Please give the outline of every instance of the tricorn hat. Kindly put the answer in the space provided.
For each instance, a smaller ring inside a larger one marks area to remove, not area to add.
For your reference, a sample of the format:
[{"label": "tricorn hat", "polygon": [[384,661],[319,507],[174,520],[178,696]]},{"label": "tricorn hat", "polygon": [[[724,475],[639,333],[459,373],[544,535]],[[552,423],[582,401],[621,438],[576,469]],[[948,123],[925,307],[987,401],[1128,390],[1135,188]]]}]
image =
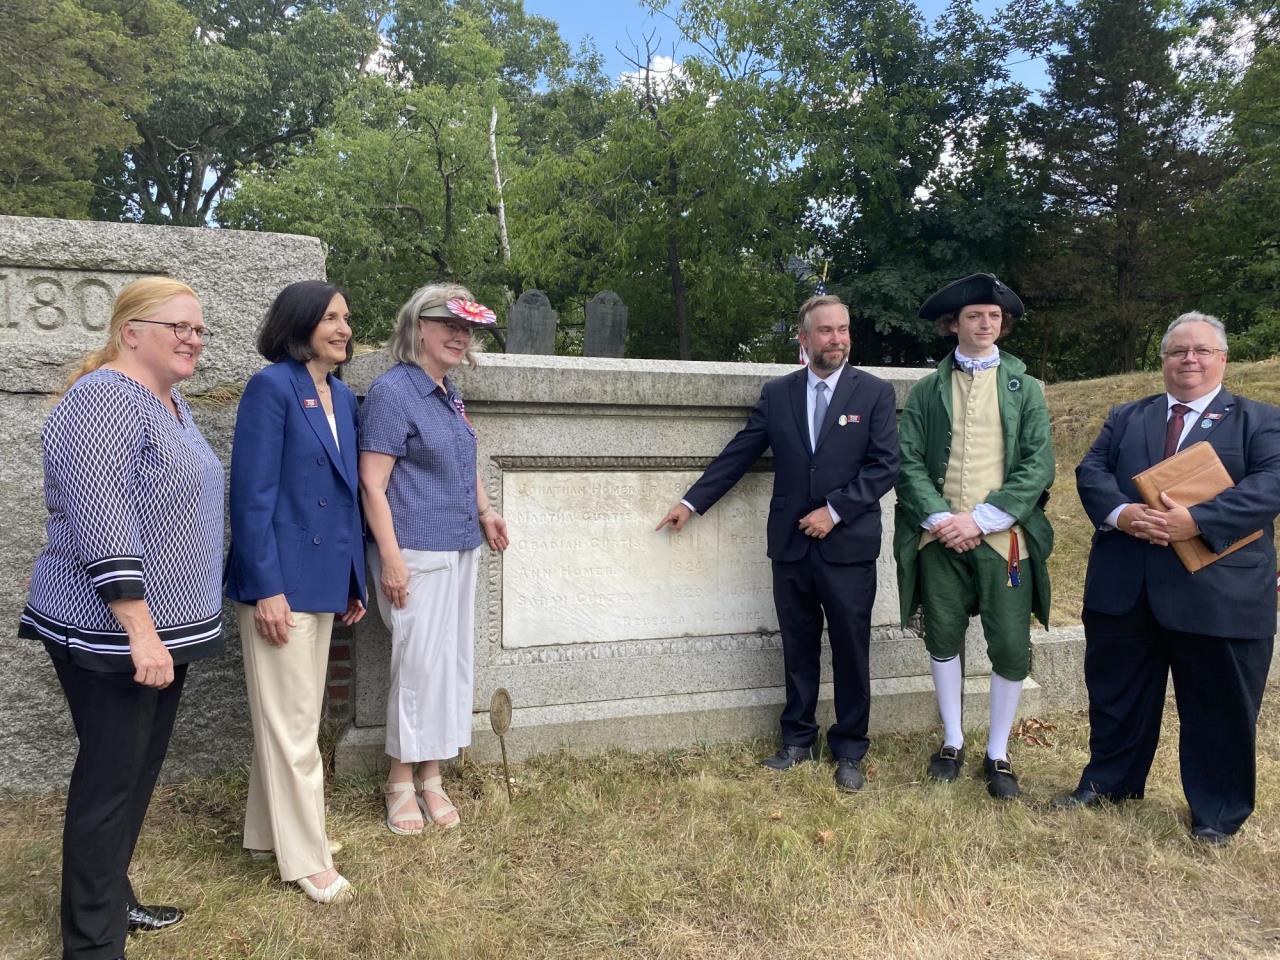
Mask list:
[{"label": "tricorn hat", "polygon": [[973,304],[995,304],[1006,310],[1016,319],[1024,314],[1024,306],[1017,294],[995,276],[987,273],[977,273],[948,284],[928,297],[919,309],[919,318],[933,320],[945,314],[956,313],[966,306]]}]

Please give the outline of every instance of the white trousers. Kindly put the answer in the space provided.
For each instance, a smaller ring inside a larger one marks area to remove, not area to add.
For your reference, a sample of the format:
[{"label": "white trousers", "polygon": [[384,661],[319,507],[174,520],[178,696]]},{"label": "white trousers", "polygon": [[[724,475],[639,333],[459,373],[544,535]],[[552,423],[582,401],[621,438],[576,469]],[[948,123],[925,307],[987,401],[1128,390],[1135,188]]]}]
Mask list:
[{"label": "white trousers", "polygon": [[381,563],[375,546],[368,551],[381,618],[391,631],[390,679],[386,718],[386,754],[404,763],[451,758],[470,743],[473,694],[474,604],[479,549],[439,552],[401,549],[409,577],[407,604],[401,609],[394,608],[380,588]]},{"label": "white trousers", "polygon": [[318,740],[334,614],[293,612],[295,623],[284,646],[273,646],[258,633],[254,620],[255,606],[236,603],[254,740],[243,839],[245,849],[274,850],[281,879],[291,881],[325,871],[333,865],[326,835],[323,766]]}]

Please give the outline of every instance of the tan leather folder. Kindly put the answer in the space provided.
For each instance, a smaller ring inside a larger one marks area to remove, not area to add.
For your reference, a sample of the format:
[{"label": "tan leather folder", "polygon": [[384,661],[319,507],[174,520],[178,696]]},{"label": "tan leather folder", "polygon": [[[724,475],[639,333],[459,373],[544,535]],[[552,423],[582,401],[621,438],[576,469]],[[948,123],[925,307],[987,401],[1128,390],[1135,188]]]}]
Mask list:
[{"label": "tan leather folder", "polygon": [[[1211,444],[1206,441],[1198,441],[1133,477],[1133,481],[1148,506],[1162,511],[1166,509],[1160,495],[1165,493],[1186,508],[1211,499],[1235,485]],[[1215,554],[1199,535],[1188,541],[1171,543],[1172,547],[1188,571],[1193,573],[1259,538],[1263,532],[1259,530],[1234,543],[1222,553]]]}]

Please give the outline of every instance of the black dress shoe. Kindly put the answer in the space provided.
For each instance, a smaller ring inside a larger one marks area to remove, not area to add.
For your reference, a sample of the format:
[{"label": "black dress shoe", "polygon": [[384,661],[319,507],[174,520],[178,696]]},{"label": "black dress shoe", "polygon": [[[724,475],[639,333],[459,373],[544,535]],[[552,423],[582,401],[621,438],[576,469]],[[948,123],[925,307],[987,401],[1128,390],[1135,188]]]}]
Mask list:
[{"label": "black dress shoe", "polygon": [[784,771],[802,762],[812,761],[816,758],[814,748],[783,744],[775,755],[765,758],[762,762],[764,766],[776,771]]},{"label": "black dress shoe", "polygon": [[1224,846],[1230,842],[1231,836],[1214,828],[1205,826],[1200,826],[1192,828],[1191,835],[1193,839],[1206,845],[1215,846]]},{"label": "black dress shoe", "polygon": [[163,905],[134,905],[128,909],[127,916],[128,920],[127,927],[129,932],[143,931],[148,932],[160,930],[175,925],[183,919],[184,913],[181,909],[175,906]]},{"label": "black dress shoe", "polygon": [[1106,795],[1095,791],[1088,787],[1079,787],[1072,791],[1055,797],[1051,801],[1051,806],[1056,809],[1090,808],[1099,806],[1109,799]]},{"label": "black dress shoe", "polygon": [[929,779],[945,782],[951,782],[957,779],[964,762],[964,748],[944,745],[931,756],[927,770],[927,775]]},{"label": "black dress shoe", "polygon": [[984,755],[983,774],[987,784],[988,793],[993,797],[999,799],[1013,799],[1019,796],[1020,789],[1010,763],[1006,760],[993,760],[988,756]]},{"label": "black dress shoe", "polygon": [[859,761],[843,758],[837,760],[834,776],[834,780],[838,789],[845,792],[855,792],[861,790],[865,785],[865,776],[861,770]]}]

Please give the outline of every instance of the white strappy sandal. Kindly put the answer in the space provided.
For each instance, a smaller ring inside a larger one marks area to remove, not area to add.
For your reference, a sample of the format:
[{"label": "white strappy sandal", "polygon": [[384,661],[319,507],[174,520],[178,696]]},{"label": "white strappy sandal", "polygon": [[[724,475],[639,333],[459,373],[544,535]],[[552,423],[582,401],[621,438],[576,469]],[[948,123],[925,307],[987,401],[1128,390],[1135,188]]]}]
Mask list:
[{"label": "white strappy sandal", "polygon": [[[411,822],[404,814],[407,808],[412,809],[415,805],[414,800],[418,787],[417,781],[386,782],[382,787],[386,806],[385,824],[393,834],[405,836],[422,834],[425,823],[421,823],[416,827],[402,827],[396,825],[396,821]],[[418,805],[422,805],[419,798]]]},{"label": "white strappy sandal", "polygon": [[[452,829],[460,826],[460,819],[457,808],[453,805],[442,786],[442,778],[439,774],[420,781],[415,778],[413,782],[414,787],[417,792],[417,803],[424,816],[428,818],[436,825],[444,829]],[[444,801],[444,805],[438,812],[433,813],[426,802],[424,794],[431,794]],[[448,819],[452,814],[452,820]]]}]

